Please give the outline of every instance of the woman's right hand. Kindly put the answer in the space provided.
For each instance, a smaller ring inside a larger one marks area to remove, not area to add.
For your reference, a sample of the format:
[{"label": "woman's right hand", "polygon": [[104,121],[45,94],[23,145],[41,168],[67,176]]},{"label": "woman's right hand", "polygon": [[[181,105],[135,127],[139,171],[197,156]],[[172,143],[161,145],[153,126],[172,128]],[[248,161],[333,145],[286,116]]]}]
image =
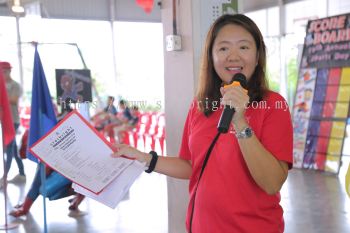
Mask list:
[{"label": "woman's right hand", "polygon": [[110,157],[117,158],[123,156],[133,159],[135,159],[139,161],[140,162],[146,162],[148,165],[151,159],[151,155],[140,151],[135,148],[125,144],[116,144],[114,145],[116,149],[114,153],[110,155],[112,156]]}]

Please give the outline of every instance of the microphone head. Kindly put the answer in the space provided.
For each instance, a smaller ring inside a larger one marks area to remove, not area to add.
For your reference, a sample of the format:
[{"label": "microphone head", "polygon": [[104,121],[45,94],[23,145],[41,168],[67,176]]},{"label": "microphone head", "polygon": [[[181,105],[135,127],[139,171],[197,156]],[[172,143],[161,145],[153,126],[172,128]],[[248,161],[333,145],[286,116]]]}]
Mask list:
[{"label": "microphone head", "polygon": [[247,89],[247,80],[244,74],[240,73],[236,73],[233,77],[231,81],[231,83],[235,81],[239,82],[241,86],[245,89]]}]

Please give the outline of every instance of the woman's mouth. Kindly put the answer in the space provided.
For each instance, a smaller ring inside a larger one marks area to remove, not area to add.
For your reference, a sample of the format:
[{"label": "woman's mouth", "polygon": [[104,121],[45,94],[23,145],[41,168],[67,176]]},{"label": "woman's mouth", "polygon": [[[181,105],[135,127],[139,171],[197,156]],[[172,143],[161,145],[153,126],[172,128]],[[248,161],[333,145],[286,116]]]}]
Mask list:
[{"label": "woman's mouth", "polygon": [[228,71],[232,74],[238,73],[242,72],[243,68],[244,67],[238,66],[240,67],[226,67],[225,69]]}]

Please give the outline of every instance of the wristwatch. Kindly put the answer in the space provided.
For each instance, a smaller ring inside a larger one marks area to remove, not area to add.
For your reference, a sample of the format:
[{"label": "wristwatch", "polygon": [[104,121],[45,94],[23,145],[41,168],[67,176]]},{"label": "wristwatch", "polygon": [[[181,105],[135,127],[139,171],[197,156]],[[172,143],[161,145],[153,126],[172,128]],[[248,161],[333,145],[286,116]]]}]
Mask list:
[{"label": "wristwatch", "polygon": [[236,132],[236,136],[238,139],[242,139],[249,138],[254,134],[253,130],[248,126],[244,128],[242,128],[244,129],[239,132]]}]

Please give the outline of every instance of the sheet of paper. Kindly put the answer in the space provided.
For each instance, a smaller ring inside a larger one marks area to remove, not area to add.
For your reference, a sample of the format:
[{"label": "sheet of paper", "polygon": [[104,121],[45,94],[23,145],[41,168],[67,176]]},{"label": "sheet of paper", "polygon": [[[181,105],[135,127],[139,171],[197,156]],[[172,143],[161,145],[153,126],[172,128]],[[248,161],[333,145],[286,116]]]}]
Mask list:
[{"label": "sheet of paper", "polygon": [[78,185],[73,183],[72,187],[75,191],[95,200],[109,207],[114,209],[118,204],[124,197],[134,182],[140,175],[145,169],[145,165],[137,161],[135,161],[126,169],[115,179],[99,194],[95,194],[84,188]]},{"label": "sheet of paper", "polygon": [[89,124],[78,112],[74,111],[62,120],[57,126],[30,148],[32,153],[36,155],[39,159],[55,170],[74,182],[95,193],[99,193],[130,165],[134,161],[126,158],[111,158],[112,149],[106,140],[96,131]]}]

